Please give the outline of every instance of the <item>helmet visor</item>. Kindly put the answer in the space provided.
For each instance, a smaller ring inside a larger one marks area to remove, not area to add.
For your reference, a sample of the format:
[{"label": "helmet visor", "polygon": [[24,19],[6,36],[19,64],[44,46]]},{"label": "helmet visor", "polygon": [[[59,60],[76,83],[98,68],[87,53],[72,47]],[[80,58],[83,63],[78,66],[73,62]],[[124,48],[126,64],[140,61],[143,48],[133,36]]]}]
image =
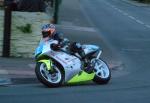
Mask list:
[{"label": "helmet visor", "polygon": [[43,38],[45,38],[49,36],[50,34],[51,33],[47,31],[43,31],[42,34]]}]

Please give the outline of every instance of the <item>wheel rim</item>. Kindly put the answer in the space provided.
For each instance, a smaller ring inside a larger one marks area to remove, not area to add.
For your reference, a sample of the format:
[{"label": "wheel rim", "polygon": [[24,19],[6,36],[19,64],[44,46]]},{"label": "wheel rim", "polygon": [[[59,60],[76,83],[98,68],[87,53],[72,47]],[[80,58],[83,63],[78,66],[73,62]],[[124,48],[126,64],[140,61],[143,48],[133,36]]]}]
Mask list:
[{"label": "wheel rim", "polygon": [[62,77],[61,78],[61,73],[59,69],[54,65],[54,68],[56,72],[54,73],[50,73],[47,69],[47,67],[45,63],[42,63],[40,66],[40,72],[41,74],[44,78],[46,80],[49,82],[54,83],[59,83],[60,82]]},{"label": "wheel rim", "polygon": [[95,73],[98,77],[103,78],[104,78],[104,79],[109,77],[110,73],[110,71],[107,65],[106,64],[106,63],[99,59],[94,59],[93,58],[92,63],[94,63],[94,67]]}]

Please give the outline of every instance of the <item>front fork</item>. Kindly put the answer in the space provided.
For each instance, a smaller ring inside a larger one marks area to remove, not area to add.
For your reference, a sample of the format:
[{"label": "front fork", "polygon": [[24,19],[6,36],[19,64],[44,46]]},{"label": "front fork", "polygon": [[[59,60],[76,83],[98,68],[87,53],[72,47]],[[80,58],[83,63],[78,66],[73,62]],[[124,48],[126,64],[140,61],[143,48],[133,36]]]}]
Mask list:
[{"label": "front fork", "polygon": [[101,55],[102,51],[100,49],[99,52],[96,58],[97,59],[99,59]]},{"label": "front fork", "polygon": [[98,54],[95,59],[94,57],[91,61],[91,63],[94,69],[94,71],[96,71],[95,66],[97,65],[95,65],[98,60],[99,60],[102,53],[101,49],[100,51],[99,49]]},{"label": "front fork", "polygon": [[53,64],[51,60],[41,60],[37,62],[42,62],[46,64],[46,67],[48,71],[53,71],[52,67],[53,69]]},{"label": "front fork", "polygon": [[[102,53],[101,49],[100,51],[99,49],[98,54],[96,57],[97,58],[93,58],[95,59],[94,63],[92,59],[91,62],[91,63],[87,65],[85,71],[89,73],[91,73],[93,70],[95,66],[96,60],[97,62],[98,58],[99,60]],[[87,64],[87,61],[83,61],[86,62]],[[93,62],[93,63],[92,64],[92,62]],[[85,69],[85,66],[84,67]]]}]

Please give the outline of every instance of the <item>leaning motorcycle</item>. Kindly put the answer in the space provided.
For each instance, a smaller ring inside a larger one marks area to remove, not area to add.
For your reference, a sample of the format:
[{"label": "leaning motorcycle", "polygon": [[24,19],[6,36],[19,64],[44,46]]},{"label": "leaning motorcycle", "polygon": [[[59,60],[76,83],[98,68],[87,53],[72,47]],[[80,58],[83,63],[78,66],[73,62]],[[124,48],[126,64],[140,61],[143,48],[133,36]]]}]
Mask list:
[{"label": "leaning motorcycle", "polygon": [[94,45],[81,45],[82,48],[85,55],[82,58],[80,54],[78,53],[71,53],[68,48],[69,48],[69,43],[65,43],[67,44],[62,48],[58,50],[53,50],[50,46],[56,42],[53,40],[49,40],[51,41],[48,41],[44,44],[43,49],[41,54],[37,56],[36,61],[36,65],[35,72],[37,77],[40,82],[49,87],[58,87],[65,84],[78,83],[80,82],[93,81],[96,83],[101,84],[107,84],[109,81],[111,77],[111,73],[109,68],[107,64],[102,60],[100,58],[102,51],[98,46]]}]

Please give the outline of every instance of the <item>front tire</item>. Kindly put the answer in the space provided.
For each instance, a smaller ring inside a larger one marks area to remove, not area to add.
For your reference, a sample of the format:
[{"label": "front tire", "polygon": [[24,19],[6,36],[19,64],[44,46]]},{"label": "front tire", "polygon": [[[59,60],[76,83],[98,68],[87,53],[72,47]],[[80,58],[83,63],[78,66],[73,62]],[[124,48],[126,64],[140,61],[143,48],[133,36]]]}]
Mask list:
[{"label": "front tire", "polygon": [[94,58],[91,62],[93,63],[91,64],[94,64],[95,77],[94,77],[93,81],[99,84],[107,84],[109,81],[111,77],[111,73],[109,68],[107,64],[103,61],[99,59]]},{"label": "front tire", "polygon": [[36,66],[35,71],[37,77],[40,82],[49,87],[58,87],[62,85],[63,83],[64,77],[64,73],[61,67],[58,67],[60,66],[56,64],[58,63],[54,63],[53,65],[53,69],[55,69],[55,72],[54,73],[50,73],[47,69],[47,67],[45,63],[43,62],[38,62]]}]

